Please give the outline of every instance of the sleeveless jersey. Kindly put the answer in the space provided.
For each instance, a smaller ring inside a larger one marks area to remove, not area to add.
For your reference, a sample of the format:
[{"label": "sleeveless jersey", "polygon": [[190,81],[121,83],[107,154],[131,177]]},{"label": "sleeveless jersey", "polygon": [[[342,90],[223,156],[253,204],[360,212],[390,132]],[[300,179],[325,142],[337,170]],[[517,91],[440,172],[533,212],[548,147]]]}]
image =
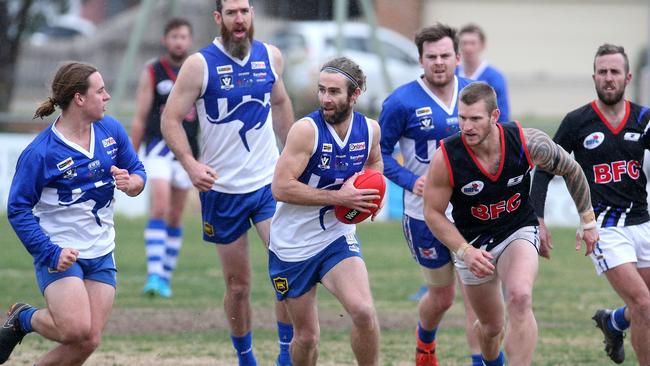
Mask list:
[{"label": "sleeveless jersey", "polygon": [[598,224],[603,227],[636,225],[649,221],[646,187],[647,180],[643,170],[644,152],[650,145],[650,137],[648,131],[650,115],[647,108],[628,101],[625,102],[625,116],[618,127],[614,128],[600,111],[595,101],[567,114],[553,139],[566,150],[574,153],[576,161],[580,164],[589,183],[592,201]]},{"label": "sleeveless jersey", "polygon": [[[160,156],[173,156],[172,152],[165,144],[161,131],[161,117],[168,97],[176,80],[180,67],[174,67],[163,57],[148,64],[147,68],[149,72],[153,84],[154,96],[150,110],[147,117],[144,137],[144,141],[146,145],[145,155],[153,153]],[[183,121],[183,125],[194,156],[198,157],[198,147],[197,143],[198,125],[196,114],[196,109],[193,107],[188,113]]]},{"label": "sleeveless jersey", "polygon": [[56,122],[38,135],[20,155],[11,187],[8,205],[8,217],[16,233],[36,262],[55,268],[57,264],[52,262],[57,251],[64,247],[79,249],[79,258],[90,259],[105,255],[114,249],[115,231],[113,221],[114,179],[109,170],[113,165],[139,175],[146,181],[144,168],[133,148],[124,129],[118,121],[109,116],[91,124],[90,145],[89,151],[64,137],[56,128]]},{"label": "sleeveless jersey", "polygon": [[508,96],[506,79],[502,72],[491,65],[486,61],[482,61],[482,62],[472,75],[466,75],[462,63],[456,68],[456,75],[476,81],[484,81],[494,89],[496,94],[498,107],[500,111],[499,122],[505,122],[510,121],[509,100]]},{"label": "sleeveless jersey", "polygon": [[[472,81],[454,76],[454,88],[453,97],[450,107],[446,106],[439,98],[430,91],[421,78],[406,84],[397,89],[384,101],[379,120],[381,127],[381,149],[384,162],[384,175],[404,189],[404,211],[406,215],[424,221],[423,206],[423,198],[411,192],[413,185],[419,176],[426,175],[430,160],[438,147],[441,140],[459,131],[458,119],[457,98],[460,91]],[[395,146],[398,142],[404,160],[403,167],[392,156]]]},{"label": "sleeveless jersey", "polygon": [[[315,141],[311,156],[305,169],[299,178],[300,182],[319,189],[337,190],[352,175],[362,170],[368,158],[372,143],[372,127],[363,114],[354,112],[346,137],[342,141],[333,128],[324,120],[320,111],[316,111],[306,117],[313,125],[315,132]],[[340,223],[334,215],[334,206],[309,206],[278,202],[271,225],[270,244],[269,248],[283,261],[293,262],[305,260],[315,255],[324,249],[337,238],[343,235],[353,235],[357,226]]]},{"label": "sleeveless jersey", "polygon": [[279,155],[272,124],[271,105],[271,92],[277,76],[272,67],[269,50],[266,44],[254,40],[249,54],[244,60],[235,59],[226,52],[220,42],[215,39],[213,43],[198,51],[204,62],[204,78],[201,95],[196,102],[201,132],[199,141],[200,153],[200,160],[216,170],[218,177],[212,189],[223,193],[236,194],[249,193],[271,183],[276,162]]},{"label": "sleeveless jersey", "polygon": [[476,157],[464,141],[460,133],[445,139],[441,145],[453,189],[450,201],[453,207],[452,215],[456,226],[465,239],[477,248],[486,246],[485,250],[490,250],[514,232],[522,227],[539,225],[532,206],[528,202],[531,178],[529,173],[533,169],[521,127],[518,123],[509,122],[497,125],[500,133],[501,151],[501,160],[497,173],[493,175],[482,167]]}]

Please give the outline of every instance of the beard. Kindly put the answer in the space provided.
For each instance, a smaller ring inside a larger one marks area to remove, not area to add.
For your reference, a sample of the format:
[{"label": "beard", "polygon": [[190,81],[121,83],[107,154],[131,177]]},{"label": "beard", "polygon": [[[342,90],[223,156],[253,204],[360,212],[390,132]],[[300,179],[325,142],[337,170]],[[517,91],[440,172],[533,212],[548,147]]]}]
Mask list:
[{"label": "beard", "polygon": [[180,64],[181,63],[186,59],[188,54],[186,53],[178,53],[168,52],[168,56],[171,61],[176,64]]},{"label": "beard", "polygon": [[252,22],[247,31],[247,37],[239,41],[235,41],[232,36],[232,33],[226,27],[223,22],[221,25],[221,36],[223,45],[225,50],[232,56],[241,60],[246,57],[250,49],[252,42],[254,34],[254,27]]},{"label": "beard", "polygon": [[327,116],[323,107],[321,106],[320,110],[323,117],[326,122],[331,125],[337,125],[343,123],[348,117],[351,111],[352,107],[350,103],[349,98],[346,104],[336,106],[334,112],[331,116]]},{"label": "beard", "polygon": [[597,95],[600,101],[604,104],[610,106],[615,105],[620,102],[623,98],[624,94],[624,90],[618,93],[612,95],[612,94],[608,95],[603,92],[602,90],[598,89],[597,90]]}]

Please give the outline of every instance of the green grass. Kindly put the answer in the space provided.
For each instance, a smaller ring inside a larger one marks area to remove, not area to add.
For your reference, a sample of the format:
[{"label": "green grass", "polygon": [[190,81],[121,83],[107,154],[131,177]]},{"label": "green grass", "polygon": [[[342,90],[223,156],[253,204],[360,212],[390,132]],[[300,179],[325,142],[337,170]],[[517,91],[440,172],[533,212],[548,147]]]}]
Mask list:
[{"label": "green grass", "polygon": [[[116,218],[117,240],[118,290],[114,313],[101,346],[88,363],[92,365],[233,365],[235,361],[221,310],[224,285],[215,248],[201,241],[199,218],[187,217],[185,229],[186,238],[174,279],[174,295],[171,300],[149,299],[139,295],[145,279],[145,265],[142,232],[145,219]],[[610,365],[603,350],[602,339],[590,318],[596,308],[617,306],[621,303],[604,278],[596,276],[591,261],[573,250],[573,231],[565,229],[554,230],[555,248],[552,261],[542,260],[534,295],[534,307],[540,330],[534,365]],[[370,275],[372,290],[382,325],[381,365],[412,365],[414,345],[413,333],[417,318],[417,305],[406,300],[422,283],[420,271],[412,260],[403,238],[399,222],[360,224],[357,231],[363,244],[363,252]],[[17,239],[4,216],[0,216],[1,249],[0,266],[0,306],[4,307],[19,299],[40,306],[45,305],[35,283],[31,258]],[[271,312],[273,294],[266,270],[266,255],[261,244],[253,233],[251,247],[253,266],[253,285],[252,300],[255,313],[255,350],[261,365],[270,365],[275,356],[277,345]],[[318,296],[320,313],[323,318],[319,365],[354,365],[349,343],[349,325],[346,315],[336,300],[321,287]],[[469,365],[469,358],[462,325],[462,304],[458,301],[448,313],[438,334],[439,353],[442,365]],[[8,365],[26,365],[53,344],[37,336],[29,336],[16,350]],[[149,321],[161,323],[158,330],[135,326],[123,328],[110,327],[121,317],[132,313],[141,314],[134,317],[134,325]],[[179,313],[191,314],[183,322],[188,328],[172,331],[161,324],[175,322]],[[626,365],[636,365],[636,358],[626,338]]]}]

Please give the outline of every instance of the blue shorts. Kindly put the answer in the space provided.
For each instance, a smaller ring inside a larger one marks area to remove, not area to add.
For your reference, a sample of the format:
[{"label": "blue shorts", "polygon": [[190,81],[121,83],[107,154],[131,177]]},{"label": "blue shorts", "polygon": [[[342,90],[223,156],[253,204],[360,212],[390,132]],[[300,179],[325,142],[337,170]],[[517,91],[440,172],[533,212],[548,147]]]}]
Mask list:
[{"label": "blue shorts", "polygon": [[356,235],[353,240],[348,241],[345,236],[341,236],[316,255],[306,260],[297,262],[286,262],[281,260],[271,251],[269,251],[269,275],[279,301],[289,298],[296,298],[308,292],[313,287],[336,265],[345,259],[351,257],[361,257],[360,247]]},{"label": "blue shorts", "polygon": [[97,258],[87,259],[79,259],[74,263],[64,272],[60,272],[52,269],[45,265],[36,264],[35,268],[35,272],[38,285],[41,292],[43,295],[47,286],[60,279],[67,277],[77,277],[83,280],[90,280],[105,283],[110,285],[116,288],[116,274],[117,270],[115,264],[113,251],[103,256]]},{"label": "blue shorts", "polygon": [[426,268],[433,269],[439,268],[451,261],[451,256],[447,247],[436,238],[432,234],[425,221],[419,220],[403,214],[403,229],[406,240],[414,259],[422,266]]},{"label": "blue shorts", "polygon": [[232,194],[222,193],[212,190],[205,192],[200,192],[200,196],[203,225],[203,239],[208,242],[223,244],[232,243],[251,228],[251,220],[255,223],[271,218],[275,212],[276,202],[271,193],[271,184],[253,192],[244,194]]}]

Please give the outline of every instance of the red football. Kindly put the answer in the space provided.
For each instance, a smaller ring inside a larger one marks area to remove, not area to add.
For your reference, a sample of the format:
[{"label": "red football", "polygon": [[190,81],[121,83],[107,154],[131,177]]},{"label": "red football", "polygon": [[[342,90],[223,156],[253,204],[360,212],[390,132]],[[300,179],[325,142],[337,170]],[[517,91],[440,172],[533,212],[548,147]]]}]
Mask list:
[{"label": "red football", "polygon": [[384,177],[381,173],[371,169],[364,169],[357,178],[354,183],[354,187],[361,189],[378,189],[380,198],[372,202],[379,206],[375,209],[371,209],[370,212],[363,212],[343,206],[335,206],[335,215],[338,220],[346,224],[355,224],[363,221],[374,214],[378,210],[385,193],[386,185]]}]

